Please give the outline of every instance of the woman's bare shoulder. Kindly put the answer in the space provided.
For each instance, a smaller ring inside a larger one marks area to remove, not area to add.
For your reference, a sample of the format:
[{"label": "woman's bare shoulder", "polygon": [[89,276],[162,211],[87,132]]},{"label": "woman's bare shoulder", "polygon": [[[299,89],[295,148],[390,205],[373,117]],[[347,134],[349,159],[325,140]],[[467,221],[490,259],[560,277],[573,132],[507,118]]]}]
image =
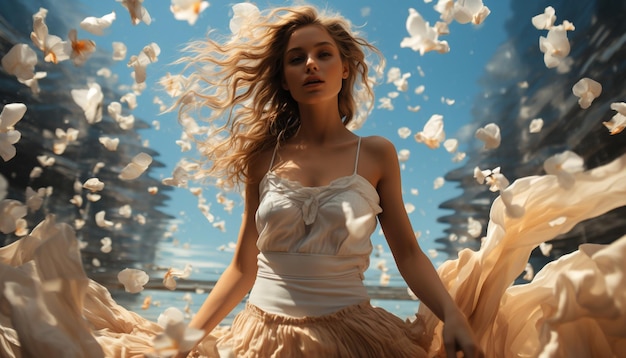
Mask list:
[{"label": "woman's bare shoulder", "polygon": [[248,183],[259,183],[265,175],[270,169],[271,160],[273,153],[273,147],[262,151],[258,153],[252,158],[248,164]]},{"label": "woman's bare shoulder", "polygon": [[388,139],[382,136],[374,135],[372,136],[362,137],[362,145],[364,150],[371,156],[376,159],[385,160],[391,154],[395,155],[396,151],[394,144]]}]

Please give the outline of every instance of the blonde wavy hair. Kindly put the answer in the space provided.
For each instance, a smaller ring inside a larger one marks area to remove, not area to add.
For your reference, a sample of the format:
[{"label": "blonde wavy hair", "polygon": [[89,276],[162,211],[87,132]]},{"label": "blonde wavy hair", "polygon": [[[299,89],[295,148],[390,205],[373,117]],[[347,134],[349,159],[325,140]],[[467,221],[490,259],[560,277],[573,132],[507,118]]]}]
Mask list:
[{"label": "blonde wavy hair", "polygon": [[[280,144],[295,134],[300,124],[298,105],[282,86],[284,54],[291,34],[298,28],[309,25],[318,25],[326,29],[337,45],[342,59],[349,65],[349,76],[344,81],[338,97],[338,106],[344,125],[351,129],[358,128],[372,109],[374,98],[372,87],[375,76],[370,77],[369,55],[375,54],[379,61],[374,74],[381,75],[384,61],[379,51],[365,39],[356,35],[349,21],[338,15],[317,11],[313,6],[277,7],[266,14],[250,20],[254,23],[247,25],[247,31],[241,31],[221,43],[209,37],[205,40],[191,42],[184,51],[189,53],[177,62],[186,64],[183,73],[190,72],[183,90],[176,103],[179,121],[183,122],[189,118],[199,118],[210,122],[210,129],[204,138],[193,135],[198,151],[208,160],[200,168],[195,177],[211,177],[216,179],[216,184],[223,188],[231,188],[250,181],[248,166],[262,151]],[[202,113],[208,109],[210,113]]]}]

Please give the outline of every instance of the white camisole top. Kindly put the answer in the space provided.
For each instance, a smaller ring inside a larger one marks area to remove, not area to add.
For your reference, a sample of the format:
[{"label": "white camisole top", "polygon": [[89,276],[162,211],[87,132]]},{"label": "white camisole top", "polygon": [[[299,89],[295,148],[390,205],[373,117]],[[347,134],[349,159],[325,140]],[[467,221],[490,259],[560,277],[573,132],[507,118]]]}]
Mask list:
[{"label": "white camisole top", "polygon": [[376,215],[381,212],[378,193],[368,180],[357,173],[361,140],[359,136],[352,175],[341,177],[324,186],[306,187],[295,181],[280,177],[272,171],[276,154],[275,148],[268,171],[260,183],[260,201],[256,216],[256,226],[259,234],[257,245],[259,250],[257,278],[249,296],[249,302],[267,312],[292,317],[319,316],[337,311],[347,306],[357,304],[369,299],[363,280],[363,273],[367,269],[372,248],[370,237],[376,227],[377,221]]}]

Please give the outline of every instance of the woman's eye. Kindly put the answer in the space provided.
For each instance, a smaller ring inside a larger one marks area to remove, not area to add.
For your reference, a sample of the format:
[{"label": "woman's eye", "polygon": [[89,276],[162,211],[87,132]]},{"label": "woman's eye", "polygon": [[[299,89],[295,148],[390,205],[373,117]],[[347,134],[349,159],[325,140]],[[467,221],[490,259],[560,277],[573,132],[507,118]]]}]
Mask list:
[{"label": "woman's eye", "polygon": [[322,58],[328,57],[332,55],[331,53],[327,52],[323,52],[318,55]]},{"label": "woman's eye", "polygon": [[302,61],[302,57],[294,57],[288,60],[289,63],[292,64],[298,63]]}]

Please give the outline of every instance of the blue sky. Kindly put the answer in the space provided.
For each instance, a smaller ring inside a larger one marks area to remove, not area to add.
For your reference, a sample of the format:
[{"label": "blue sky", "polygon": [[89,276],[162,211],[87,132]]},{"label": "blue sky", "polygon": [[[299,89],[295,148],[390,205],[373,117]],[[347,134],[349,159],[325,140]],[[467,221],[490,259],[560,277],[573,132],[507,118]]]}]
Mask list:
[{"label": "blue sky", "polygon": [[[497,46],[505,40],[503,26],[511,15],[508,1],[484,1],[492,12],[481,26],[451,23],[450,34],[440,38],[448,41],[451,50],[448,54],[427,53],[423,56],[409,49],[400,48],[400,43],[408,34],[405,27],[409,7],[415,8],[432,26],[440,17],[433,8],[435,1],[427,4],[423,1],[389,0],[345,1],[311,1],[307,3],[338,11],[362,29],[362,34],[382,51],[387,61],[387,70],[391,67],[399,67],[403,73],[410,72],[409,89],[393,101],[395,110],[375,109],[363,127],[356,132],[360,135],[382,135],[392,140],[398,149],[408,149],[412,153],[403,170],[403,188],[406,202],[414,205],[416,209],[410,216],[415,230],[423,233],[419,241],[425,250],[436,247],[433,240],[444,236],[445,225],[437,223],[437,218],[450,213],[437,208],[440,203],[461,194],[452,183],[446,183],[441,189],[433,190],[433,181],[461,164],[451,162],[452,155],[442,147],[434,150],[416,142],[413,137],[433,114],[443,114],[447,138],[458,138],[460,152],[478,147],[473,135],[471,111],[479,93],[478,81]],[[98,18],[115,10],[117,18],[103,36],[94,36],[80,29],[78,38],[92,38],[100,49],[111,51],[111,41],[122,41],[128,46],[128,56],[111,70],[119,76],[119,85],[130,85],[132,68],[126,66],[129,56],[138,54],[145,45],[155,41],[162,49],[158,62],[148,65],[147,89],[138,98],[138,107],[131,113],[149,123],[157,119],[160,123],[160,130],[144,130],[139,133],[162,155],[158,159],[166,164],[165,168],[150,171],[157,178],[167,178],[180,158],[189,157],[190,153],[182,153],[175,143],[182,131],[173,114],[159,115],[158,106],[152,103],[155,95],[167,102],[167,95],[159,89],[158,80],[168,72],[176,73],[178,69],[170,64],[180,56],[180,50],[187,41],[202,38],[210,28],[222,33],[229,33],[228,24],[234,2],[212,1],[193,27],[185,21],[175,20],[169,9],[169,0],[145,0],[144,4],[153,19],[149,26],[143,23],[133,26],[127,11],[120,3],[113,0],[90,1],[81,0],[85,13]],[[198,210],[196,197],[184,190],[174,190],[167,212],[177,217],[179,229],[175,236],[182,242],[209,244],[216,247],[235,240],[238,232],[241,210],[237,194],[227,194],[238,202],[231,215],[222,211],[220,205],[214,202],[216,191],[204,187],[204,195],[211,204],[216,220],[226,220],[226,233],[213,227]],[[377,100],[396,88],[391,84],[382,84],[376,87]],[[403,126],[409,127],[413,132],[407,139],[400,139],[396,130]],[[288,5],[294,2],[255,2],[259,8],[264,9],[271,5]],[[425,85],[425,91],[418,95],[413,90],[420,85]],[[406,109],[408,105],[421,107],[419,112],[411,112]],[[441,98],[454,99],[454,105],[444,104]],[[374,243],[384,243],[383,239],[374,234]],[[416,197],[409,192],[414,188],[420,191]],[[418,65],[425,76],[419,74]]]}]

